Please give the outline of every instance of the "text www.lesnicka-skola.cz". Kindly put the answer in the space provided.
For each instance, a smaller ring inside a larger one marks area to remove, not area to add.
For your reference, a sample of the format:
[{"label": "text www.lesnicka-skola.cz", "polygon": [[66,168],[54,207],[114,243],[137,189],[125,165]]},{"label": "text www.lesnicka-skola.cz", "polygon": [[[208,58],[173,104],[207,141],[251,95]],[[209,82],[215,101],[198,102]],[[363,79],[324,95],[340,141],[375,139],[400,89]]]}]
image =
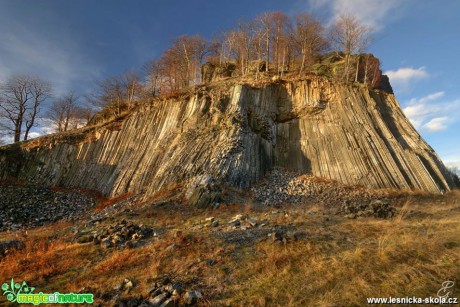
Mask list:
[{"label": "text www.lesnicka-skola.cz", "polygon": [[370,304],[458,304],[458,298],[452,297],[428,297],[424,298],[416,297],[388,297],[384,298],[367,298],[367,303]]}]

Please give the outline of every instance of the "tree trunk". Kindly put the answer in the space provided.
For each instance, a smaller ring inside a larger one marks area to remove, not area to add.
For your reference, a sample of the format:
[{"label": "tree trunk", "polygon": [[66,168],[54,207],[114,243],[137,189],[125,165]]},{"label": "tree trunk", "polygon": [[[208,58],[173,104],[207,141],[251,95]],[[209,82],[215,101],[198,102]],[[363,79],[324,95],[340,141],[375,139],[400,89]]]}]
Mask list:
[{"label": "tree trunk", "polygon": [[269,33],[267,30],[266,49],[266,72],[270,71],[269,70],[269,61],[270,57],[269,59],[270,54],[269,41]]},{"label": "tree trunk", "polygon": [[366,57],[365,67],[364,74],[364,83],[367,84],[368,80],[368,70],[369,54],[367,54]]},{"label": "tree trunk", "polygon": [[349,54],[346,54],[345,69],[345,82],[348,82],[349,80],[349,58],[350,58]]},{"label": "tree trunk", "polygon": [[303,71],[305,63],[306,55],[306,53],[303,49],[302,52],[302,59],[301,66],[299,74],[300,76]]},{"label": "tree trunk", "polygon": [[14,137],[14,141],[15,143],[20,141],[21,131],[21,125],[22,119],[18,119],[16,123],[15,122]]},{"label": "tree trunk", "polygon": [[357,57],[356,64],[355,82],[358,82],[359,65],[360,61],[360,56],[358,53]]}]

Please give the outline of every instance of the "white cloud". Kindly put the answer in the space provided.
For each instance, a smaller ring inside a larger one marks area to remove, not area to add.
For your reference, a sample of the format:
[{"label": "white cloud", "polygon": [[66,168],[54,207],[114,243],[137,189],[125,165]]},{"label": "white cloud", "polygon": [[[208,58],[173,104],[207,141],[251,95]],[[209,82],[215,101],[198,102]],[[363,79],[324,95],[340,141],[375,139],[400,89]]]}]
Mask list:
[{"label": "white cloud", "polygon": [[388,0],[384,1],[376,0],[309,0],[310,7],[314,9],[326,8],[331,11],[332,17],[332,21],[336,20],[341,14],[349,14],[354,16],[359,20],[377,30],[383,28],[385,22],[389,15],[407,1],[399,0]]},{"label": "white cloud", "polygon": [[460,157],[450,157],[452,158],[443,159],[445,165],[450,168],[454,168],[455,167],[460,168]]},{"label": "white cloud", "polygon": [[395,70],[389,70],[384,72],[384,74],[388,76],[390,78],[390,82],[409,82],[415,79],[421,79],[427,77],[429,75],[425,67],[416,68],[416,69],[409,67],[405,67]]},{"label": "white cloud", "polygon": [[427,72],[425,67],[415,68],[408,67],[404,67],[396,70],[388,70],[383,73],[388,76],[391,84],[393,88],[396,93],[398,92],[405,91],[409,88],[410,84],[415,81],[423,79],[429,76],[429,73]]},{"label": "white cloud", "polygon": [[410,120],[416,128],[420,128],[423,122],[428,116],[439,113],[442,109],[442,107],[436,104],[431,103],[445,96],[445,92],[437,92],[420,98],[413,98],[409,100],[408,106],[403,109],[404,113]]},{"label": "white cloud", "polygon": [[28,139],[31,139],[41,136],[41,134],[37,132],[30,132],[28,136]]},{"label": "white cloud", "polygon": [[444,97],[445,93],[443,92],[438,92],[419,98],[411,98],[403,109],[403,111],[412,123],[415,128],[425,130],[429,132],[438,132],[447,129],[449,124],[457,121],[460,114],[460,99],[448,102],[443,102],[439,100]]},{"label": "white cloud", "polygon": [[424,104],[433,101],[437,100],[445,96],[445,92],[441,91],[419,98],[420,99],[412,98],[409,102],[409,104]]},{"label": "white cloud", "polygon": [[56,124],[50,119],[48,118],[41,118],[38,120],[38,124],[34,131],[40,134],[40,135],[44,135],[54,133],[56,132],[57,128]]},{"label": "white cloud", "polygon": [[446,122],[450,119],[446,116],[442,117],[437,117],[432,119],[423,125],[424,128],[431,132],[436,132],[441,131],[447,129],[447,127]]}]

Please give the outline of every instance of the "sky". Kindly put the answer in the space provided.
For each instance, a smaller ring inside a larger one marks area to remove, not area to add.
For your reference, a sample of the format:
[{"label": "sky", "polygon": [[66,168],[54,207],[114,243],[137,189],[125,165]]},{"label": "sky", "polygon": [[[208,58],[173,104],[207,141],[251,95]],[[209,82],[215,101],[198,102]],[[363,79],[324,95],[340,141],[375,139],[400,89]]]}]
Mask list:
[{"label": "sky", "polygon": [[[56,97],[70,90],[82,95],[92,90],[97,82],[111,76],[118,75],[128,70],[140,71],[143,64],[159,56],[175,37],[186,34],[192,35],[197,33],[209,38],[223,30],[231,28],[241,19],[250,19],[265,11],[282,11],[291,17],[300,12],[309,12],[320,18],[325,24],[332,24],[340,14],[352,14],[375,30],[373,43],[368,49],[382,61],[382,69],[389,77],[397,98],[406,115],[425,139],[448,166],[460,166],[460,78],[457,59],[460,54],[460,0],[424,0],[243,0],[222,1],[212,0],[175,0],[161,1],[139,0],[72,0],[0,0],[0,82],[12,74],[35,74],[52,83]],[[45,129],[35,129],[33,136],[49,131]]]}]

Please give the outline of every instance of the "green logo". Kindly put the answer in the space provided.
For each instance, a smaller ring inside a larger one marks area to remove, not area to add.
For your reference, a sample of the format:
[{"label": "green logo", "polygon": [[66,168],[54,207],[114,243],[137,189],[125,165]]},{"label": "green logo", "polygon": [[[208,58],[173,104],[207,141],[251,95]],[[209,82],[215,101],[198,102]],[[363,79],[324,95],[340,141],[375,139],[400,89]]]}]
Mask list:
[{"label": "green logo", "polygon": [[93,294],[87,293],[62,293],[56,292],[49,294],[41,292],[37,293],[32,293],[36,288],[29,286],[24,280],[22,284],[14,282],[13,278],[10,283],[6,283],[2,284],[1,288],[3,291],[3,296],[6,296],[6,299],[11,302],[15,302],[23,304],[31,304],[35,305],[44,304],[81,304],[85,303],[92,304],[93,302]]},{"label": "green logo", "polygon": [[32,293],[33,292],[35,288],[33,287],[28,286],[26,282],[24,280],[22,284],[14,282],[14,279],[11,279],[11,284],[5,283],[2,285],[3,295],[4,296],[6,295],[7,300],[11,302],[16,302],[17,300],[17,296],[21,294],[21,293],[26,294]]}]

